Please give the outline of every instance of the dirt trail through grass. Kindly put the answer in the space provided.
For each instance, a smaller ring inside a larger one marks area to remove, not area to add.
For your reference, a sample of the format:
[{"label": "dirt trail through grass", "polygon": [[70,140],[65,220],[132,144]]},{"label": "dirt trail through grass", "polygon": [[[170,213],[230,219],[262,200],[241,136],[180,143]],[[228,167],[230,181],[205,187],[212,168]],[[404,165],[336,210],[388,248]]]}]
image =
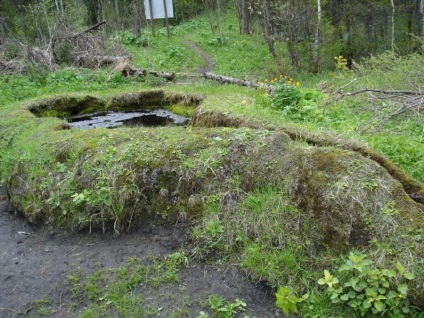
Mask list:
[{"label": "dirt trail through grass", "polygon": [[[77,273],[86,278],[95,271],[102,270],[108,275],[108,270],[122,266],[133,256],[147,264],[153,259],[164,260],[166,256],[180,249],[182,245],[187,245],[187,225],[169,226],[147,226],[117,237],[110,233],[67,233],[35,228],[7,211],[4,195],[0,200],[0,317],[78,317],[89,303],[87,298],[73,296],[72,287],[66,279],[72,274]],[[273,294],[268,288],[252,283],[233,266],[212,266],[199,262],[190,261],[189,266],[179,269],[177,281],[157,286],[148,290],[139,290],[144,300],[142,306],[149,308],[152,313],[145,317],[196,317],[202,310],[206,312],[211,309],[205,304],[210,294],[219,295],[230,302],[239,297],[247,304],[246,313],[253,317],[279,317],[273,304]]]},{"label": "dirt trail through grass", "polygon": [[213,71],[215,65],[212,58],[211,58],[209,54],[204,51],[199,47],[191,41],[188,40],[184,42],[184,43],[197,53],[203,58],[204,62],[204,66],[197,69],[196,71],[203,74],[204,73]]}]

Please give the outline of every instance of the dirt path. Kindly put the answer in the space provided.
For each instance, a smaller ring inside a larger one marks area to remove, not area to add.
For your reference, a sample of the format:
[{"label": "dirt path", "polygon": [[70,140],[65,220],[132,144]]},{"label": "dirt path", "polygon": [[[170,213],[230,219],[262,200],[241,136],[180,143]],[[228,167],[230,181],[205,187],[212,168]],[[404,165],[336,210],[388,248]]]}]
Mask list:
[{"label": "dirt path", "polygon": [[183,43],[188,46],[203,58],[204,62],[204,66],[200,68],[199,68],[195,71],[202,74],[204,73],[213,71],[215,65],[212,58],[211,58],[209,54],[204,51],[199,47],[191,41],[188,40]]},{"label": "dirt path", "polygon": [[[117,237],[110,233],[76,233],[71,234],[36,228],[28,224],[22,219],[5,211],[6,203],[0,200],[0,318],[23,317],[78,317],[86,305],[84,302],[75,304],[66,280],[71,273],[78,271],[87,275],[100,268],[115,268],[123,264],[131,257],[145,259],[153,257],[162,258],[187,244],[187,225],[160,227],[148,226]],[[182,285],[185,299],[190,299],[190,304],[184,309],[187,314],[180,317],[197,317],[200,311],[205,309],[205,301],[210,294],[216,294],[231,301],[238,297],[247,303],[246,313],[251,317],[280,317],[275,307],[272,291],[268,288],[251,282],[235,266],[214,266],[192,261],[188,267],[180,271],[178,282],[173,286],[158,287],[146,298],[149,306],[162,306],[161,312],[152,317],[171,317],[177,306],[181,309],[184,304],[180,304]],[[49,303],[48,314],[37,309],[37,305],[40,301]],[[70,310],[71,302],[75,308]]]}]

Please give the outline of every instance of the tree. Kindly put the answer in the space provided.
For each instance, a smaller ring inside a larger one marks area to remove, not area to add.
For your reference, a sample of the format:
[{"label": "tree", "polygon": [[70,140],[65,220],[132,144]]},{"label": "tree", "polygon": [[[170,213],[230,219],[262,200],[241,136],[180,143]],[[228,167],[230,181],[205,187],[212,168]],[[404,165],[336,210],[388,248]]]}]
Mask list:
[{"label": "tree", "polygon": [[251,5],[251,1],[249,0],[237,0],[236,6],[239,23],[240,34],[251,34]]},{"label": "tree", "polygon": [[320,40],[320,28],[322,17],[322,15],[321,0],[317,0],[317,22],[315,36],[313,48],[313,55],[311,67],[311,72],[315,73],[319,72],[320,66],[320,57],[319,50]]},{"label": "tree", "polygon": [[264,19],[265,39],[268,45],[268,48],[270,52],[276,61],[278,61],[278,56],[275,50],[274,43],[274,37],[272,25],[271,4],[271,0],[264,0]]},{"label": "tree", "polygon": [[[421,16],[421,36],[423,36],[424,37],[424,0],[419,0],[419,12]],[[424,38],[423,39],[423,52],[424,50]]]},{"label": "tree", "polygon": [[137,37],[140,37],[141,33],[141,17],[140,8],[139,4],[137,0],[132,0],[133,16],[133,28],[132,26],[133,35]]}]

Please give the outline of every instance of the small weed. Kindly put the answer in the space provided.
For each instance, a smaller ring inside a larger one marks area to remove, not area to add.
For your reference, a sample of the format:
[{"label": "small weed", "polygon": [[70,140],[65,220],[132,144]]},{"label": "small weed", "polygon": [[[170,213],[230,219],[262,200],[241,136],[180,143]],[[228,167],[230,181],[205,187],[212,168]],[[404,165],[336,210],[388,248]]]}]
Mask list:
[{"label": "small weed", "polygon": [[43,316],[48,316],[54,313],[54,311],[51,307],[51,302],[50,300],[42,299],[40,300],[38,300],[33,303],[35,309],[38,315]]},{"label": "small weed", "polygon": [[276,298],[276,303],[275,303],[278,308],[282,309],[285,315],[288,315],[292,313],[296,313],[298,311],[297,308],[297,303],[299,303],[307,299],[310,295],[306,294],[300,298],[296,297],[291,287],[280,286],[278,289],[277,293],[275,294]]},{"label": "small weed", "polygon": [[231,318],[235,316],[239,312],[245,311],[246,307],[246,303],[243,301],[237,298],[231,303],[226,301],[221,297],[217,295],[211,295],[208,299],[208,304],[214,314],[218,318]]}]

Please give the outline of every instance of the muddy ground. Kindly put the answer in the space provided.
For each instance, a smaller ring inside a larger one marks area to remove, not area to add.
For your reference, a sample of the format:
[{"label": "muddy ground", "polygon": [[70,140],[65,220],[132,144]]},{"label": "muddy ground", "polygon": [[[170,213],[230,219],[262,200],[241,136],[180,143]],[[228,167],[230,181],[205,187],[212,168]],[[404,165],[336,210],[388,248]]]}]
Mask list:
[{"label": "muddy ground", "polygon": [[[112,233],[67,233],[34,227],[21,218],[7,211],[5,201],[1,200],[0,208],[0,317],[38,317],[42,315],[37,311],[37,304],[40,300],[49,302],[48,317],[78,317],[86,304],[81,300],[71,310],[69,304],[73,302],[67,281],[68,274],[77,271],[88,274],[99,268],[115,268],[123,264],[131,257],[146,259],[152,257],[162,258],[182,247],[188,248],[187,235],[188,225],[150,226],[135,229],[118,237]],[[191,300],[185,317],[197,317],[200,311],[207,311],[205,301],[210,294],[216,294],[230,301],[238,297],[247,303],[247,310],[237,317],[282,317],[274,305],[273,291],[264,285],[252,283],[237,267],[230,265],[210,265],[197,261],[190,261],[189,266],[179,272],[179,279],[172,288],[166,287],[166,293],[161,287],[144,298],[150,307],[160,306],[163,310],[155,317],[169,317],[174,313],[175,307],[180,306],[178,298],[182,295],[179,291],[184,290],[184,297]]]}]

